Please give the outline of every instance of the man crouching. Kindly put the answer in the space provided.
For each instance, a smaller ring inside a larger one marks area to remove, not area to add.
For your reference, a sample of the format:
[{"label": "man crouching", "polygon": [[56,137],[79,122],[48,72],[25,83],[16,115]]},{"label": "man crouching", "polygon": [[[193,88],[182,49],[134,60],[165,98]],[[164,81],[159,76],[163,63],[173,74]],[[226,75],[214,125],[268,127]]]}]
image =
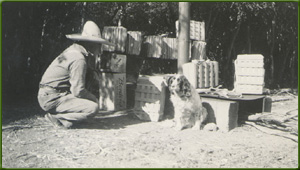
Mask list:
[{"label": "man crouching", "polygon": [[81,34],[77,34],[65,35],[70,39],[75,41],[75,43],[69,47],[58,56],[54,60],[46,70],[40,82],[38,96],[38,100],[41,107],[44,111],[49,112],[45,116],[45,118],[52,122],[55,127],[69,128],[76,122],[84,120],[94,115],[99,110],[98,99],[90,92],[86,88],[87,57],[101,55],[102,49],[101,44],[114,45],[101,38],[101,33],[99,28],[93,21],[87,21],[84,26]]}]

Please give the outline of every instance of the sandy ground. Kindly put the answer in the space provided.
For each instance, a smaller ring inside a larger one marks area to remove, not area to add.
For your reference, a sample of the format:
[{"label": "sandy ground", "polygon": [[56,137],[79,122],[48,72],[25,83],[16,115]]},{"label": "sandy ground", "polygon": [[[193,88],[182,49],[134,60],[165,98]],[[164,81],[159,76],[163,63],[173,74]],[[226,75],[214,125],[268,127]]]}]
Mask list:
[{"label": "sandy ground", "polygon": [[[227,133],[218,131],[214,132],[208,131],[197,131],[189,129],[177,131],[169,127],[168,121],[156,122],[144,122],[131,115],[107,116],[97,116],[93,119],[80,124],[73,129],[55,129],[41,114],[28,118],[10,122],[2,125],[2,167],[5,168],[221,168],[298,168],[298,143],[289,139],[264,133],[252,126],[243,124]],[[283,114],[298,107],[298,97],[294,97],[286,101],[274,102],[272,105],[272,111]],[[294,126],[298,134],[298,121],[295,121]],[[31,109],[22,109],[28,111]]]}]

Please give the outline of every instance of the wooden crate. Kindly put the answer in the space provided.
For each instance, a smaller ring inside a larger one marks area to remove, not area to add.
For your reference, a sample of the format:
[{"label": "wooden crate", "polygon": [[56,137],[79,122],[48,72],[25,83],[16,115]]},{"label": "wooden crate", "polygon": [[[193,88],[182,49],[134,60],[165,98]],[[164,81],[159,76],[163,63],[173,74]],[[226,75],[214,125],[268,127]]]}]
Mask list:
[{"label": "wooden crate", "polygon": [[137,31],[128,31],[127,34],[127,38],[126,53],[130,55],[140,55],[142,42],[143,41],[142,34],[141,32]]},{"label": "wooden crate", "polygon": [[178,57],[178,53],[177,38],[163,38],[162,41],[163,41],[162,50],[162,58],[167,59],[177,59]]},{"label": "wooden crate", "polygon": [[[205,22],[196,21],[192,20],[190,20],[190,39],[193,40],[201,41],[205,41]],[[178,26],[179,21],[176,21],[176,35],[178,38],[178,34],[179,26],[178,28],[179,24]]]},{"label": "wooden crate", "polygon": [[103,44],[103,51],[115,52],[119,52],[124,53],[125,51],[127,36],[127,29],[121,26],[105,26],[103,30],[102,37],[112,43],[116,45],[115,46],[111,46]]},{"label": "wooden crate", "polygon": [[207,59],[206,52],[206,42],[202,41],[193,41],[191,49],[191,53],[192,57],[191,55],[192,58],[190,59],[195,60],[205,60]]},{"label": "wooden crate", "polygon": [[208,61],[210,60],[205,61],[193,60],[193,61],[189,63],[183,64],[182,69],[183,67],[183,73],[187,78],[189,81],[196,89],[201,88],[206,88],[215,87],[219,85],[219,74],[218,76],[219,69],[218,62],[216,61]]},{"label": "wooden crate", "polygon": [[210,123],[216,123],[220,131],[225,132],[227,132],[233,129],[238,126],[238,114],[239,104],[237,101],[225,100],[207,97],[205,97],[201,96],[203,107],[207,108],[208,115],[207,122]]},{"label": "wooden crate", "polygon": [[264,90],[264,77],[265,73],[263,57],[261,54],[241,54],[243,55],[238,55],[236,60],[235,61],[235,84],[234,82],[235,90],[236,92],[244,94],[262,94]]},{"label": "wooden crate", "polygon": [[160,36],[147,36],[144,42],[143,43],[143,48],[144,48],[146,53],[146,57],[161,58],[162,56],[162,37]]},{"label": "wooden crate", "polygon": [[101,72],[99,75],[100,80],[99,89],[99,106],[100,110],[112,111],[125,110],[126,108],[126,74],[124,73],[109,73]]},{"label": "wooden crate", "polygon": [[163,76],[140,76],[138,79],[137,83],[137,87],[135,91],[135,99],[134,114],[142,120],[153,121],[157,121],[161,120],[162,117],[164,112],[165,99],[166,87],[164,82],[163,81]]},{"label": "wooden crate", "polygon": [[109,52],[104,52],[101,58],[99,65],[99,70],[105,72],[103,71],[110,72],[114,72],[125,73],[126,71],[126,59],[127,59],[126,55],[113,53]]}]

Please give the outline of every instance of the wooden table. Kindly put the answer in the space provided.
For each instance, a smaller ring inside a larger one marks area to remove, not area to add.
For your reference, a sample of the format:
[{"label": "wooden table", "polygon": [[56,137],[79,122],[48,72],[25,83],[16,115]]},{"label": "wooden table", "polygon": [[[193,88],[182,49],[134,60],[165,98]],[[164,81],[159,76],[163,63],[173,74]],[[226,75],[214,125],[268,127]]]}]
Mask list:
[{"label": "wooden table", "polygon": [[219,128],[219,130],[227,132],[233,129],[238,126],[238,122],[243,121],[249,114],[254,113],[267,112],[271,112],[271,104],[272,100],[264,95],[244,95],[241,97],[231,97],[227,98],[223,97],[219,97],[218,95],[204,94],[199,94],[201,97],[203,105],[208,111],[208,122],[216,123]]}]

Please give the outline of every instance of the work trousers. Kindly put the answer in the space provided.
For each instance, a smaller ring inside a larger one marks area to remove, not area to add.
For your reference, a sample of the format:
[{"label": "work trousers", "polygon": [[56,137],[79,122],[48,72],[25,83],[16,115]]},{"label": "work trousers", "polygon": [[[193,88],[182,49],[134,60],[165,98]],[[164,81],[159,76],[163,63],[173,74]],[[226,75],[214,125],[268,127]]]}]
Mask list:
[{"label": "work trousers", "polygon": [[98,112],[99,108],[98,103],[95,102],[90,100],[75,97],[74,95],[68,92],[56,92],[50,89],[46,88],[40,88],[38,94],[38,101],[40,105],[43,110],[52,114],[55,115],[56,118],[64,120],[73,121],[79,121],[84,120],[92,116]]}]

